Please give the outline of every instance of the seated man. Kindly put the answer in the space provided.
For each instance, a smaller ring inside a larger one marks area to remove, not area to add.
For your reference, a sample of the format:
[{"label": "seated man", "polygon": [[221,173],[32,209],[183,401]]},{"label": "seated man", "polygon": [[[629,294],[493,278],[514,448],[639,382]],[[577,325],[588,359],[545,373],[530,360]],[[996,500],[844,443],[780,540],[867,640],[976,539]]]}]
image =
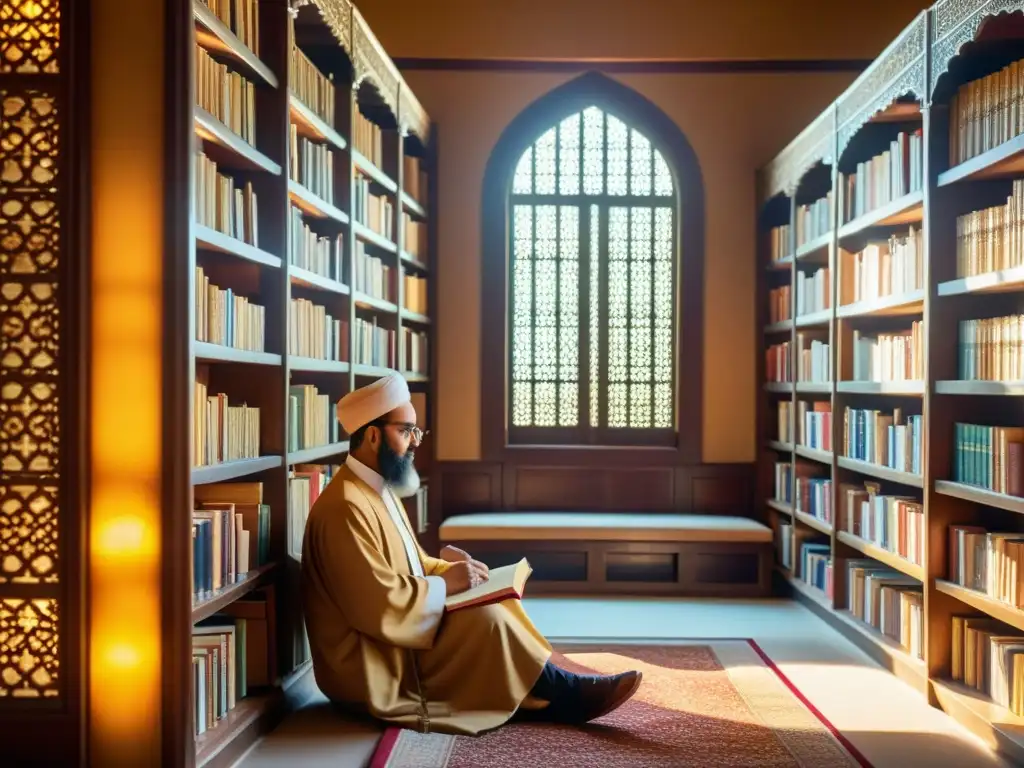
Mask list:
[{"label": "seated man", "polygon": [[445,598],[486,580],[488,568],[454,547],[445,547],[444,560],[427,556],[418,544],[399,498],[413,494],[420,484],[413,462],[414,450],[422,438],[405,379],[393,374],[342,398],[337,414],[351,441],[348,460],[312,507],[305,530],[301,569],[304,612],[316,681],[323,693],[333,701],[355,707],[379,719],[419,730],[475,735],[503,724],[516,712],[557,722],[582,723],[611,712],[634,694],[641,681],[639,671],[610,676],[580,676],[550,664],[551,646],[533,625],[517,599],[445,613]]}]

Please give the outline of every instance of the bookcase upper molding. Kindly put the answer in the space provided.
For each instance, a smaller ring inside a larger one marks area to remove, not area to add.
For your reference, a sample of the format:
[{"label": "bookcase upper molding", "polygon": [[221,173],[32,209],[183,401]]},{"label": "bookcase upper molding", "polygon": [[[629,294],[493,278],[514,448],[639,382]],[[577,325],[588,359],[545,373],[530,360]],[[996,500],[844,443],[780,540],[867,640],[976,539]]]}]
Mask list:
[{"label": "bookcase upper molding", "polygon": [[391,111],[401,130],[413,133],[425,144],[429,139],[429,117],[406,83],[359,11],[350,0],[293,0],[292,9],[308,4],[312,4],[352,63],[354,73],[353,87],[357,88],[365,81],[373,85],[379,93],[382,101]]},{"label": "bookcase upper molding", "polygon": [[913,94],[920,101],[925,101],[927,84],[926,55],[928,46],[927,33],[927,11],[923,11],[903,31],[837,100],[838,152],[841,156],[851,138],[873,117],[886,109],[902,96]]},{"label": "bookcase upper molding", "polygon": [[929,96],[933,95],[939,80],[948,70],[951,62],[960,54],[963,47],[975,39],[982,25],[986,20],[1001,14],[1018,13],[1024,11],[1024,0],[941,0],[932,9],[933,44],[931,54],[930,89]]},{"label": "bookcase upper molding", "polygon": [[829,165],[834,162],[835,105],[833,103],[823,112],[766,167],[764,193],[762,203],[781,193],[791,196],[795,193],[804,174],[819,161]]}]

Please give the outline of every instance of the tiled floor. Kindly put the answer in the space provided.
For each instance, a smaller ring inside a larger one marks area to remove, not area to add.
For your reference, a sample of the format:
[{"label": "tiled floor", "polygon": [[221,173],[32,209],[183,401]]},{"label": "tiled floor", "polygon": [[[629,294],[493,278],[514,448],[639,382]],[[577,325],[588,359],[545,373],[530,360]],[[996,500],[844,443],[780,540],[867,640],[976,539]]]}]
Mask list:
[{"label": "tiled floor", "polygon": [[[789,600],[735,601],[684,599],[617,599],[533,598],[525,603],[536,624],[552,641],[662,641],[683,638],[753,638],[809,700],[878,768],[904,768],[913,764],[933,768],[1005,768],[1005,764],[972,735],[939,710],[929,707],[922,696],[880,667],[804,607]],[[371,727],[346,722],[325,706],[315,703],[292,716],[242,761],[241,768],[268,768],[275,765],[290,768],[360,768],[367,765],[380,731]]]}]

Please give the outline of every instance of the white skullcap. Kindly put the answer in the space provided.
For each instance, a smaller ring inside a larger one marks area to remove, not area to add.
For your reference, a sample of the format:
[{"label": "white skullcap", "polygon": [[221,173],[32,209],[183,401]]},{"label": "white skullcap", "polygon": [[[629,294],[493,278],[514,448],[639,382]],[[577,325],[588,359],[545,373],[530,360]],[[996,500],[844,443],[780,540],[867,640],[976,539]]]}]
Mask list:
[{"label": "white skullcap", "polygon": [[406,380],[399,374],[393,373],[364,387],[354,390],[343,397],[337,405],[337,417],[346,433],[352,434],[360,428],[411,400],[410,392]]}]

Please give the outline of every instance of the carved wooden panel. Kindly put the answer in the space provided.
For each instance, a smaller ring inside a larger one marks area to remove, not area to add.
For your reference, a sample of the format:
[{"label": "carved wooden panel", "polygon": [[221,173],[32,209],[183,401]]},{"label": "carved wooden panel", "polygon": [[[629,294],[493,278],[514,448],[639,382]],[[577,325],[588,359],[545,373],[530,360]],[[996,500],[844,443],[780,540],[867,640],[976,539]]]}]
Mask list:
[{"label": "carved wooden panel", "polygon": [[371,82],[378,90],[384,102],[397,118],[399,114],[399,104],[398,95],[401,78],[358,10],[353,8],[353,53],[352,58],[355,70],[355,83],[357,87],[365,80]]},{"label": "carved wooden panel", "polygon": [[922,101],[926,101],[926,64],[927,34],[926,13],[922,12],[847,90],[836,102],[838,129],[838,151],[841,155],[853,135],[877,113],[884,110],[902,96],[912,94]]},{"label": "carved wooden panel", "polygon": [[0,72],[5,76],[0,93],[0,701],[54,699],[63,696],[60,653],[62,589],[66,588],[60,526],[62,511],[60,480],[62,470],[62,322],[65,225],[61,218],[62,120],[60,48],[61,10],[59,0],[9,0],[0,7]]},{"label": "carved wooden panel", "polygon": [[959,54],[964,45],[974,40],[983,21],[987,18],[1006,13],[1010,13],[1024,10],[1024,0],[941,0],[931,9],[932,17],[933,39],[931,54],[930,95],[934,92],[938,80],[948,69],[951,61]]},{"label": "carved wooden panel", "polygon": [[[345,51],[349,59],[353,58],[352,20],[354,7],[349,0],[311,0],[322,18],[340,45]],[[293,0],[293,8],[299,7],[310,0]]]},{"label": "carved wooden panel", "polygon": [[430,119],[409,87],[402,83],[400,87],[399,100],[399,119],[402,129],[417,136],[424,145],[430,141]]},{"label": "carved wooden panel", "polygon": [[514,508],[528,510],[648,512],[673,510],[674,498],[674,473],[670,467],[647,468],[560,467],[519,466],[504,471],[514,473],[515,488],[512,503]]},{"label": "carved wooden panel", "polygon": [[521,465],[484,462],[440,462],[437,467],[440,494],[437,521],[458,513],[498,511],[503,509],[585,511],[656,511],[704,514],[746,515],[750,513],[754,466],[748,464],[681,466],[608,466],[600,462],[590,466]]}]

